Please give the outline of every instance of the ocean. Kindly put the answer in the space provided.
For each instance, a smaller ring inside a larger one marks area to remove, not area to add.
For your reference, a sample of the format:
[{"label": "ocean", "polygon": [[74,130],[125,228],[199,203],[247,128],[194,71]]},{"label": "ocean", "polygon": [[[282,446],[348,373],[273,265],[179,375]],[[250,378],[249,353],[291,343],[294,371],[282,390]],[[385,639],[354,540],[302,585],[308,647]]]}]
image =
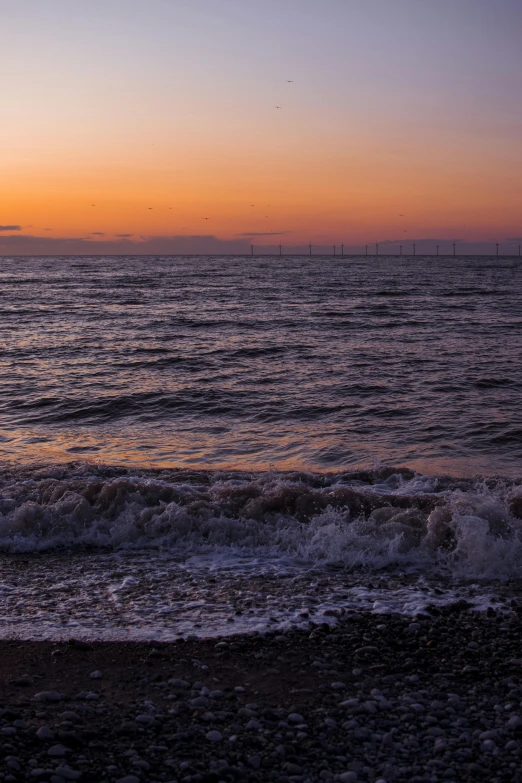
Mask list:
[{"label": "ocean", "polygon": [[349,611],[436,613],[441,604],[465,600],[479,610],[507,611],[522,574],[522,364],[522,261],[513,257],[253,257],[56,257],[0,259],[1,372],[0,377],[0,636],[30,638],[155,639],[219,635],[334,622]]}]

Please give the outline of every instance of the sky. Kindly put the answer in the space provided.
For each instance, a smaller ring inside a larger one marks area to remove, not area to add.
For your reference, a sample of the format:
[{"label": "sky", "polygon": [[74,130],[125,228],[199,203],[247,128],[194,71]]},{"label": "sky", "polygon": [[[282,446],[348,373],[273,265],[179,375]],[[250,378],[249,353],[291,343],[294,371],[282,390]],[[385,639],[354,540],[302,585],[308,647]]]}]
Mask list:
[{"label": "sky", "polygon": [[383,250],[409,249],[450,251],[454,240],[463,252],[490,252],[499,241],[502,252],[515,252],[522,239],[522,2],[516,0],[190,0],[0,0],[0,64],[3,75],[0,108],[0,255],[72,253],[237,253],[275,249],[281,242],[286,250],[345,244],[345,253],[379,242]]}]

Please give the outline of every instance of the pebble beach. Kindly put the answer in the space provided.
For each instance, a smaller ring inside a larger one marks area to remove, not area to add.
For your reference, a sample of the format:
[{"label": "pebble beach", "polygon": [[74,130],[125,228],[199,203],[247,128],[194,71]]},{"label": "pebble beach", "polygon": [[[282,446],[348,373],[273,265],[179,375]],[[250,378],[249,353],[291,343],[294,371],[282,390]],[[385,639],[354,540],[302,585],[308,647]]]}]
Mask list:
[{"label": "pebble beach", "polygon": [[307,629],[211,639],[189,637],[174,643],[89,643],[71,638],[67,642],[2,640],[0,739],[2,750],[1,780],[100,783],[178,783],[231,783],[238,781],[365,783],[426,783],[472,781],[520,781],[522,777],[522,698],[521,605],[515,598],[504,611],[475,612],[464,600],[412,617],[351,612],[334,625],[310,623]]}]

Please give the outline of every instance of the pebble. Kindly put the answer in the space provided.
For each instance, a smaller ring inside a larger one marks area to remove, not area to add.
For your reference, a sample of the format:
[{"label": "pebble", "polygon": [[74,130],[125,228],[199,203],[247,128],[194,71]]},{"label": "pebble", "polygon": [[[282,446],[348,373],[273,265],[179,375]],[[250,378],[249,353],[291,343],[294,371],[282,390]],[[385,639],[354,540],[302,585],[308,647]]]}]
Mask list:
[{"label": "pebble", "polygon": [[54,731],[47,726],[42,726],[37,730],[36,735],[40,740],[46,740],[54,738]]},{"label": "pebble", "polygon": [[61,719],[66,721],[77,722],[81,721],[80,717],[76,712],[72,711],[65,711],[59,715]]},{"label": "pebble", "polygon": [[54,691],[43,691],[34,695],[33,699],[37,701],[50,702],[57,702],[61,700],[63,696],[59,693]]},{"label": "pebble", "polygon": [[140,759],[134,759],[132,763],[134,767],[135,766],[145,771],[149,771],[150,769],[150,765],[146,760]]},{"label": "pebble", "polygon": [[95,670],[89,674],[90,679],[100,679],[102,678],[102,674],[101,671],[97,670]]},{"label": "pebble", "polygon": [[72,780],[72,781],[81,779],[82,773],[79,771],[74,770],[67,767],[60,766],[56,768],[55,773],[60,776],[66,780]]},{"label": "pebble", "polygon": [[212,742],[221,742],[223,738],[223,736],[220,731],[215,730],[211,730],[213,731],[209,731],[206,735],[206,739]]},{"label": "pebble", "polygon": [[61,744],[57,744],[52,746],[48,749],[47,754],[52,757],[61,757],[65,756],[69,749],[65,747]]},{"label": "pebble", "polygon": [[190,687],[190,683],[182,679],[169,679],[168,684],[176,688],[185,689],[189,688]]},{"label": "pebble", "polygon": [[340,707],[346,709],[351,710],[355,709],[359,706],[360,702],[358,698],[353,698],[344,701],[339,704]]},{"label": "pebble", "polygon": [[208,698],[204,696],[200,696],[190,701],[190,706],[196,708],[201,708],[208,707],[209,703],[210,703]]},{"label": "pebble", "polygon": [[247,718],[256,717],[257,714],[255,710],[250,709],[247,707],[243,707],[245,708],[240,708],[237,712],[238,716],[241,717]]},{"label": "pebble", "polygon": [[155,722],[155,717],[149,714],[139,714],[135,719],[136,722],[142,724],[147,725]]}]

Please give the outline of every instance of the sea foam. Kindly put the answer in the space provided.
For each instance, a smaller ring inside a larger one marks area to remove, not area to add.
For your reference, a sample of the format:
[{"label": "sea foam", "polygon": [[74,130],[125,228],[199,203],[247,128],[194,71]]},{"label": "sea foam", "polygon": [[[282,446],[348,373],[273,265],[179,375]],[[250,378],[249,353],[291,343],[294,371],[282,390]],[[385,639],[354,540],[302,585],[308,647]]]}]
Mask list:
[{"label": "sea foam", "polygon": [[261,472],[257,473],[194,471],[131,471],[85,465],[4,470],[0,478],[0,551],[15,553],[66,549],[153,550],[166,551],[183,556],[227,552],[238,555],[275,558],[348,568],[380,569],[391,565],[428,568],[438,567],[459,576],[504,578],[520,575],[522,567],[522,487],[515,481],[481,478],[458,480],[445,477],[422,476],[408,470],[387,468],[331,474]]}]

